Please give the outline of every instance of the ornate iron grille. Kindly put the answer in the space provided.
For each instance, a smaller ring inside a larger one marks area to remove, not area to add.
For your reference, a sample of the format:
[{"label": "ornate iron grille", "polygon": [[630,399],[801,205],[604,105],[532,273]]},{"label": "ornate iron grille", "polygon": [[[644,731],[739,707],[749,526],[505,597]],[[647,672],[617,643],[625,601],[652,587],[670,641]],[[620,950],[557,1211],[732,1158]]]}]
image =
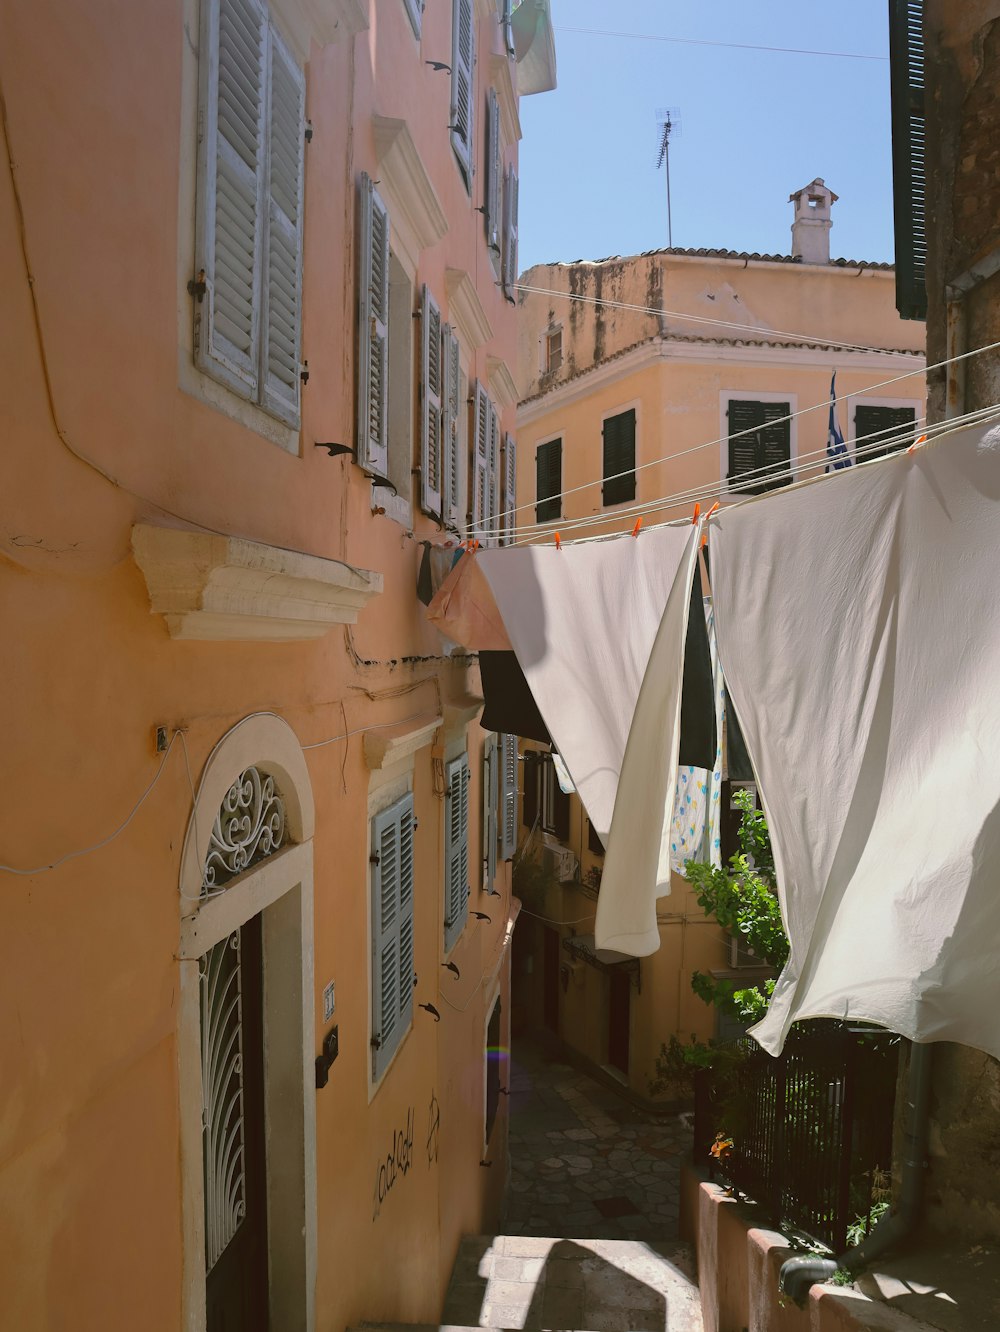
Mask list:
[{"label": "ornate iron grille", "polygon": [[244,1122],[242,1004],[240,966],[240,935],[238,930],[212,948],[200,961],[205,1205],[206,1270],[210,1272],[234,1236],[246,1214]]},{"label": "ornate iron grille", "polygon": [[272,777],[262,773],[255,767],[248,767],[237,779],[229,789],[214,822],[205,863],[202,890],[204,896],[221,887],[255,863],[273,854],[282,845],[285,831],[285,806]]}]

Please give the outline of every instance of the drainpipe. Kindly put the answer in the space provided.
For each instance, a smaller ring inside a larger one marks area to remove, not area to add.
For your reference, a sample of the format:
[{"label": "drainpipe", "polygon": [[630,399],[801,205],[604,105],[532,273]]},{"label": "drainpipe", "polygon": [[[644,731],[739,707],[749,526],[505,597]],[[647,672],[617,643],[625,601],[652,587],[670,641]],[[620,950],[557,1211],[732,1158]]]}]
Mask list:
[{"label": "drainpipe", "polygon": [[856,1273],[906,1238],[915,1227],[920,1214],[927,1149],[932,1056],[930,1044],[911,1044],[906,1100],[906,1124],[904,1132],[902,1174],[898,1209],[882,1218],[861,1244],[848,1250],[837,1259],[824,1259],[808,1256],[793,1257],[783,1263],[779,1276],[779,1288],[798,1302],[803,1301],[812,1285],[830,1279],[839,1268]]}]

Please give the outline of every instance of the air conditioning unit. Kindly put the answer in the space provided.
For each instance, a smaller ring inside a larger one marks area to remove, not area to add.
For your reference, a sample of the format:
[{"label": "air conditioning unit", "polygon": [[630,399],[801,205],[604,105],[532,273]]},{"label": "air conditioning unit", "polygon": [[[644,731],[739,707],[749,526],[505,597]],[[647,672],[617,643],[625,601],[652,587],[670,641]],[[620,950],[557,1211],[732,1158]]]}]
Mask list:
[{"label": "air conditioning unit", "polygon": [[542,869],[560,882],[574,879],[576,875],[577,861],[571,850],[561,846],[545,845],[542,850],[541,857]]}]

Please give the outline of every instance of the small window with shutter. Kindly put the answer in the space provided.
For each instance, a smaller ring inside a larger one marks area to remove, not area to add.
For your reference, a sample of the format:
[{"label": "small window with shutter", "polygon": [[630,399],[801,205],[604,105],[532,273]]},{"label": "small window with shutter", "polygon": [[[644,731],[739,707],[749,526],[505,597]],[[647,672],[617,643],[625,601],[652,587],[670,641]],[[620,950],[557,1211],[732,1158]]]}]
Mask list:
[{"label": "small window with shutter", "polygon": [[501,543],[505,545],[514,544],[517,521],[517,475],[516,442],[512,436],[507,434],[504,441],[503,458],[503,479],[500,518]]},{"label": "small window with shutter", "polygon": [[500,124],[500,111],[498,98],[495,88],[488,89],[486,105],[486,176],[484,210],[486,239],[494,269],[499,273],[503,232],[501,222],[502,176],[503,169]]},{"label": "small window with shutter", "polygon": [[472,150],[474,126],[473,122],[475,47],[474,0],[453,0],[453,26],[450,125],[451,143],[467,188],[470,193],[473,170]]},{"label": "small window with shutter", "polygon": [[854,446],[856,462],[884,456],[907,447],[912,441],[917,412],[914,407],[879,405],[858,401],[854,409]]},{"label": "small window with shutter", "polygon": [[763,401],[729,397],[727,409],[728,460],[727,481],[729,490],[758,495],[791,482],[791,401]]},{"label": "small window with shutter", "polygon": [[896,285],[896,305],[903,319],[925,320],[927,315],[926,268],[927,242],[926,217],[926,188],[927,184],[925,94],[924,0],[889,0],[889,44]]},{"label": "small window with shutter", "polygon": [[634,500],[636,492],[636,413],[634,408],[603,419],[603,504],[607,507]]},{"label": "small window with shutter", "polygon": [[497,735],[491,734],[486,739],[483,752],[483,809],[482,813],[483,855],[482,885],[484,892],[492,889],[496,875],[499,831],[498,814],[500,799],[500,748]]},{"label": "small window with shutter", "polygon": [[408,794],[372,819],[371,868],[372,899],[371,922],[372,950],[372,1076],[375,1081],[381,1078],[412,1021],[414,974],[413,796]]},{"label": "small window with shutter", "polygon": [[562,470],[561,466],[562,444],[561,437],[541,444],[536,449],[536,522],[543,522],[561,518]]},{"label": "small window with shutter", "polygon": [[501,488],[500,481],[500,430],[498,412],[481,383],[476,382],[472,396],[472,436],[471,505],[470,524],[473,536],[485,546],[499,545],[498,519]]},{"label": "small window with shutter", "polygon": [[462,495],[464,478],[463,459],[463,418],[462,405],[464,397],[460,359],[459,343],[449,324],[442,327],[442,491],[441,502],[443,523],[456,530],[463,521]]},{"label": "small window with shutter", "polygon": [[500,859],[509,861],[514,855],[517,847],[518,829],[519,765],[517,735],[503,734],[501,738],[500,757],[500,791],[499,812],[500,836]]},{"label": "small window with shutter", "polygon": [[463,754],[446,765],[445,780],[445,822],[444,953],[449,953],[462,932],[468,916],[469,878],[469,787],[470,772],[467,755]]},{"label": "small window with shutter", "polygon": [[421,299],[421,369],[420,382],[421,416],[420,468],[421,474],[421,509],[437,519],[442,513],[443,467],[444,463],[443,451],[444,349],[440,309],[424,284]]},{"label": "small window with shutter", "polygon": [[503,198],[503,233],[502,284],[504,295],[509,302],[515,303],[518,274],[518,195],[519,187],[517,174],[512,166],[507,168],[504,179]]},{"label": "small window with shutter", "polygon": [[291,426],[299,425],[304,144],[304,75],[268,18],[267,7],[258,0],[210,0],[205,6],[203,89],[199,157],[197,275],[204,274],[205,291],[195,302],[195,351],[198,368]]},{"label": "small window with shutter", "polygon": [[358,392],[358,407],[356,461],[364,470],[375,476],[384,477],[388,475],[388,374],[390,265],[388,212],[367,173],[361,173],[359,193]]}]

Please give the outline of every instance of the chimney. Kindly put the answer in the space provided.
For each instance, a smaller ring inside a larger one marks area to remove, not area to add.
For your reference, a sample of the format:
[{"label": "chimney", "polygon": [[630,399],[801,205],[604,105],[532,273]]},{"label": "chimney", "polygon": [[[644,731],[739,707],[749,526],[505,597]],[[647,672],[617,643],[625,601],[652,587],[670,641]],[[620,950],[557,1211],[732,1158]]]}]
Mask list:
[{"label": "chimney", "polygon": [[824,185],[822,178],[816,178],[810,184],[789,196],[789,200],[795,204],[792,228],[792,255],[801,259],[803,263],[828,264],[830,259],[831,206],[839,197]]}]

